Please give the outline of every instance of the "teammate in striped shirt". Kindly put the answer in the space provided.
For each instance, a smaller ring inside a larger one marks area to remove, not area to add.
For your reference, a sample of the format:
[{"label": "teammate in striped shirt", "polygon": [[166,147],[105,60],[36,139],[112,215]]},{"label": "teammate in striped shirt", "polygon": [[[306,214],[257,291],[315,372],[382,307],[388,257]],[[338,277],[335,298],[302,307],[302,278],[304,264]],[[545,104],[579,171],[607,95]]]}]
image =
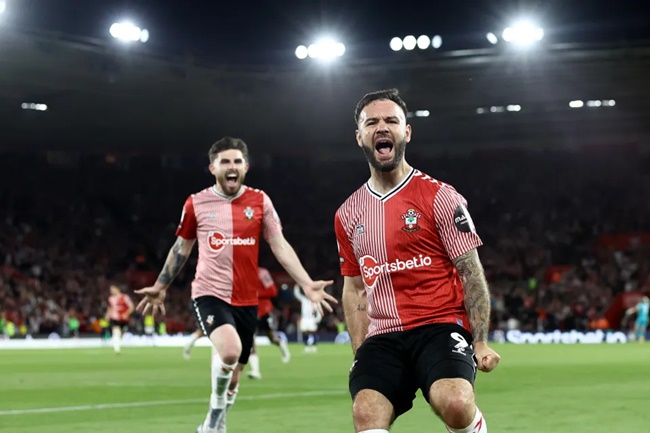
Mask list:
[{"label": "teammate in striped shirt", "polygon": [[262,237],[268,242],[275,257],[293,279],[301,284],[317,309],[332,311],[327,301],[337,301],[323,290],[333,281],[313,281],[303,267],[294,250],[283,236],[280,220],[270,199],[263,191],[245,186],[243,182],[248,169],[248,148],[242,139],[226,137],[216,142],[209,151],[210,171],[217,181],[214,185],[188,197],[184,205],[179,226],[176,232],[177,238],[169,253],[163,269],[154,285],[135,292],[145,296],[136,308],[144,313],[150,309],[164,311],[165,292],[188,258],[196,241],[199,245],[198,264],[192,286],[192,299],[197,320],[204,334],[208,336],[213,344],[212,371],[212,391],[208,413],[205,420],[196,430],[200,433],[226,432],[226,412],[233,404],[236,396],[240,374],[250,355],[257,321],[258,289],[259,285],[258,268],[259,244]]},{"label": "teammate in striped shirt", "polygon": [[353,418],[356,432],[386,433],[397,417],[411,409],[418,388],[451,433],[487,433],[487,425],[475,402],[473,385],[477,368],[486,372],[495,368],[500,358],[487,344],[490,309],[490,295],[476,248],[481,242],[467,209],[467,202],[454,188],[411,167],[404,158],[406,145],[411,141],[411,126],[406,123],[407,107],[396,89],[367,93],[358,104],[355,115],[357,141],[370,165],[371,178],[339,208],[335,217],[335,230],[339,249],[341,272],[344,277],[343,304],[355,358],[350,371],[349,386],[353,402]]},{"label": "teammate in striped shirt", "polygon": [[110,294],[105,318],[109,321],[110,325],[113,345],[115,353],[121,353],[121,341],[123,332],[127,329],[128,325],[129,319],[134,310],[134,305],[130,297],[124,293],[122,291],[117,285],[110,285]]}]

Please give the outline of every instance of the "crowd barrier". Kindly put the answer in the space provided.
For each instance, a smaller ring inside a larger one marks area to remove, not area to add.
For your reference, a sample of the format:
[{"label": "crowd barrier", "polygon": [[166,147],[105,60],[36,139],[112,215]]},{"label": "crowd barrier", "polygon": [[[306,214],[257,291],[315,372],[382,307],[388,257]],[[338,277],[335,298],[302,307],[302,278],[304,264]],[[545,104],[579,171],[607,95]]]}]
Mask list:
[{"label": "crowd barrier", "polygon": [[[605,331],[598,330],[591,332],[568,331],[540,332],[533,333],[516,330],[491,332],[489,338],[490,342],[518,344],[624,344],[629,342],[630,338],[626,333],[619,331]],[[111,340],[97,337],[67,338],[62,338],[56,334],[52,334],[46,338],[36,338],[4,339],[0,338],[0,349],[55,349],[78,348],[99,348],[111,346]],[[180,334],[176,335],[154,336],[135,335],[128,333],[123,336],[122,347],[182,347],[187,341],[189,336]],[[345,331],[338,334],[325,334],[319,337],[319,342],[341,344],[350,344],[350,338],[348,333]],[[298,342],[295,334],[287,335],[279,331],[278,335],[283,341]],[[256,336],[256,345],[261,346],[271,345],[267,336]],[[196,342],[196,346],[207,347],[211,344],[207,338],[201,338]]]}]

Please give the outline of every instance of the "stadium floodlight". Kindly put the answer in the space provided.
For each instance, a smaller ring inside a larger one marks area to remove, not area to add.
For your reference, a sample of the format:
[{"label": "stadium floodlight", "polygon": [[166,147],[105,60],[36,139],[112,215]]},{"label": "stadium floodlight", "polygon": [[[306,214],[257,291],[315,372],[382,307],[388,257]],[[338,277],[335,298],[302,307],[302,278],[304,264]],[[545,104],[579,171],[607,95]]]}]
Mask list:
[{"label": "stadium floodlight", "polygon": [[430,113],[429,110],[418,110],[415,112],[415,116],[418,117],[429,117]]},{"label": "stadium floodlight", "polygon": [[438,35],[435,35],[432,39],[432,47],[435,49],[439,49],[442,45],[442,37]]},{"label": "stadium floodlight", "polygon": [[0,14],[3,14],[5,12],[6,8],[6,1],[0,0]]},{"label": "stadium floodlight", "polygon": [[597,107],[601,107],[602,105],[602,101],[598,100],[588,100],[586,105],[588,106],[586,107],[593,107],[591,108]]},{"label": "stadium floodlight", "polygon": [[49,108],[46,104],[38,103],[21,103],[21,108],[25,110],[41,111],[45,111]]},{"label": "stadium floodlight", "polygon": [[307,47],[303,45],[300,45],[296,48],[295,53],[296,57],[301,60],[303,60],[307,58],[308,54],[308,49]]},{"label": "stadium floodlight", "polygon": [[389,45],[390,45],[391,50],[396,51],[400,51],[403,47],[403,43],[401,38],[397,37],[393,37],[391,40]]},{"label": "stadium floodlight", "polygon": [[602,102],[603,106],[605,106],[612,107],[616,105],[616,101],[612,99],[608,100],[603,100]]},{"label": "stadium floodlight", "polygon": [[574,100],[569,102],[569,106],[572,108],[581,108],[584,106],[584,102],[581,100]]},{"label": "stadium floodlight", "polygon": [[491,44],[495,45],[498,43],[498,39],[496,35],[494,33],[490,32],[486,34],[487,41],[488,40]]},{"label": "stadium floodlight", "polygon": [[542,40],[544,36],[544,32],[542,28],[527,20],[523,20],[516,23],[512,26],[505,29],[502,34],[502,38],[507,42],[520,46],[529,46],[536,42],[538,42]]},{"label": "stadium floodlight", "polygon": [[403,39],[403,46],[405,50],[412,50],[416,47],[417,43],[417,41],[415,37],[411,35],[407,36]]},{"label": "stadium floodlight", "polygon": [[124,42],[138,42],[146,43],[149,39],[150,35],[148,29],[142,29],[130,22],[113,23],[109,30],[110,35],[115,38]]},{"label": "stadium floodlight", "polygon": [[431,43],[431,39],[426,35],[422,35],[418,37],[417,41],[417,45],[419,49],[423,50],[428,49]]},{"label": "stadium floodlight", "polygon": [[512,105],[507,105],[506,110],[512,112],[517,112],[521,111],[521,106],[517,104],[510,104]]},{"label": "stadium floodlight", "polygon": [[307,57],[326,61],[330,61],[338,57],[342,57],[345,53],[346,49],[344,44],[339,42],[335,42],[329,39],[324,39],[316,43],[311,44],[307,47],[301,45],[296,50],[296,56],[300,59],[304,59]]}]

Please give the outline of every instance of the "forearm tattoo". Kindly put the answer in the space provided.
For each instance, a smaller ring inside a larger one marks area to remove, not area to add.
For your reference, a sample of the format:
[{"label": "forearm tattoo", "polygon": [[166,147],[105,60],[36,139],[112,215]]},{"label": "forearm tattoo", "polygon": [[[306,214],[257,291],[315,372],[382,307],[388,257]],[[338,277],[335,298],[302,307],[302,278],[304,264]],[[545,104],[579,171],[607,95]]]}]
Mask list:
[{"label": "forearm tattoo", "polygon": [[176,278],[186,261],[189,255],[183,254],[183,241],[181,238],[177,238],[168,255],[162,271],[158,277],[157,282],[164,285],[169,285]]},{"label": "forearm tattoo", "polygon": [[452,260],[456,267],[464,288],[465,307],[468,315],[474,341],[487,341],[488,335],[490,316],[490,296],[488,286],[480,260],[476,248]]}]

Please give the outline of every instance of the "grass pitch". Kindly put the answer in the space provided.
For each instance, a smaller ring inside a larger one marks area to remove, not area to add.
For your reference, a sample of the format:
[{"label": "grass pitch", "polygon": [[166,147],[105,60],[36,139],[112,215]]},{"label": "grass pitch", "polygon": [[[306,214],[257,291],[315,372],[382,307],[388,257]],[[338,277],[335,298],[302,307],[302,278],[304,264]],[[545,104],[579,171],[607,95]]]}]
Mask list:
[{"label": "grass pitch", "polygon": [[[0,351],[0,433],[139,432],[192,433],[205,416],[210,392],[209,348],[195,347],[191,361],[184,361],[180,348],[125,348],[118,357],[109,347],[102,349]],[[490,432],[579,433],[650,431],[650,344],[602,345],[504,345],[493,346],[502,356],[502,364],[491,374],[479,373],[476,386],[478,403],[486,417]],[[287,365],[281,363],[279,351],[274,347],[259,348],[263,378],[259,382],[243,376],[237,403],[228,415],[228,431],[235,433],[352,432],[351,403],[347,389],[347,375],[352,359],[349,347],[323,344],[316,355],[304,354],[300,345],[291,346],[293,360]],[[414,409],[397,420],[391,432],[445,432],[444,428],[419,395]]]}]

